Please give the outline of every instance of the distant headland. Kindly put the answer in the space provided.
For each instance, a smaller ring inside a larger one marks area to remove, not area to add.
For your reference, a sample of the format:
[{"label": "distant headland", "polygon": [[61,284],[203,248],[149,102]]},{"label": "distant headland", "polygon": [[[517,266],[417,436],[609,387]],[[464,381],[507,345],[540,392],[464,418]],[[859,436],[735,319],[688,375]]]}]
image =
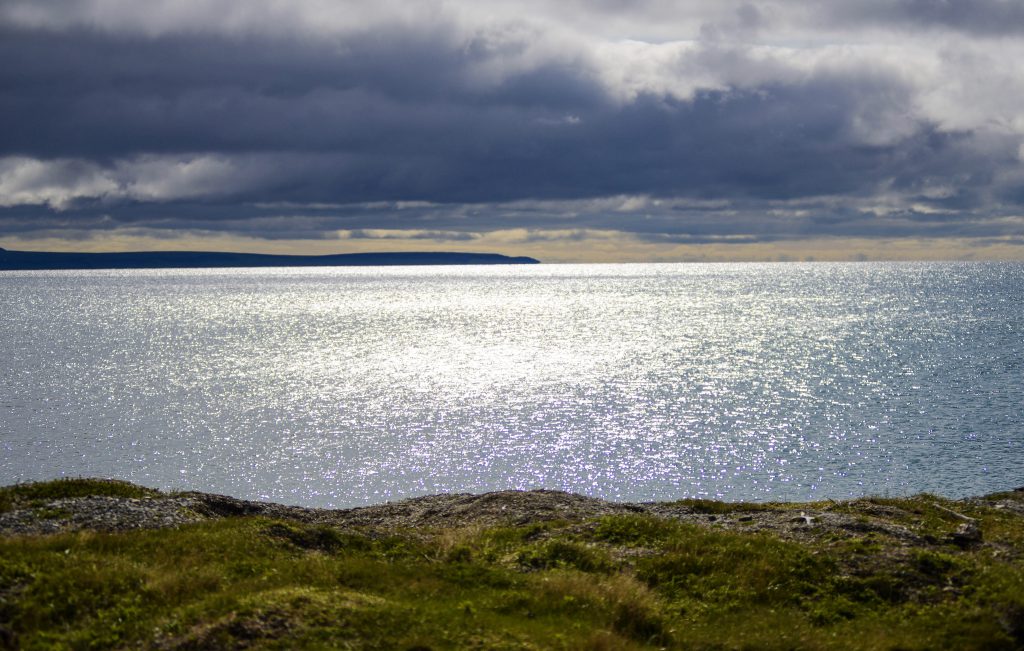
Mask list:
[{"label": "distant headland", "polygon": [[525,256],[513,257],[491,253],[439,252],[390,252],[323,255],[279,255],[221,252],[169,251],[101,253],[11,251],[0,248],[0,270],[58,270],[125,269],[202,268],[367,266],[537,264],[539,260]]}]

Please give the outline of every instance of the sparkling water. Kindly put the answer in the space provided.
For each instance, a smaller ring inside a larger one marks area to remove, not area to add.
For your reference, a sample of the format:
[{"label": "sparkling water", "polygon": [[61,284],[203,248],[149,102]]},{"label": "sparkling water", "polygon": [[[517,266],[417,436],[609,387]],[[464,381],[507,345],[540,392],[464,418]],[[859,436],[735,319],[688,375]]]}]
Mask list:
[{"label": "sparkling water", "polygon": [[784,263],[330,268],[299,269],[0,272],[0,484],[73,475],[117,477],[164,489],[194,489],[294,504],[345,507],[432,493],[546,487],[620,500],[666,500],[694,496],[734,500],[795,500],[928,492],[960,496],[1024,486],[1024,265],[1013,263]]}]

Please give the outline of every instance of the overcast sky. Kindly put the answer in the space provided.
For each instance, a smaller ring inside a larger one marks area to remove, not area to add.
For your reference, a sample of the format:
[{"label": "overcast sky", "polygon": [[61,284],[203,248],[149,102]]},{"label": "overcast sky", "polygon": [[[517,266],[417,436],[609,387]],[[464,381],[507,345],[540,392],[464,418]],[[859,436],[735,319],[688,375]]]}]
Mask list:
[{"label": "overcast sky", "polygon": [[609,260],[935,258],[1024,258],[1024,5],[1016,0],[808,0],[767,2],[627,0],[0,0],[0,246],[15,249],[109,250],[175,248],[317,253],[375,250],[472,250],[534,255],[548,261]]}]

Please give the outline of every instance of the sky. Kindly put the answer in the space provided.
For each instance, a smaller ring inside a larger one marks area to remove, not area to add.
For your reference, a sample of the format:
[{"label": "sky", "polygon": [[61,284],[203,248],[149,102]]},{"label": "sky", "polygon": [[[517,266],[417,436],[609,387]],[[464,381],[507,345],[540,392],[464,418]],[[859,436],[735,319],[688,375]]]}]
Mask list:
[{"label": "sky", "polygon": [[1024,5],[1016,0],[786,0],[771,2],[666,0],[0,0],[0,248],[95,251],[174,249],[318,254],[366,251],[486,251],[537,257],[546,262],[920,259],[1024,259]]}]

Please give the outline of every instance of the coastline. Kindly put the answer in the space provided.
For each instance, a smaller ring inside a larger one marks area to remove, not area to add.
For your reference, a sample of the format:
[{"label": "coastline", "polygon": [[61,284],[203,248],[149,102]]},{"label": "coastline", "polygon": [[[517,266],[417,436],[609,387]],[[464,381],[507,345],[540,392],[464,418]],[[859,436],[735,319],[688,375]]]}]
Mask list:
[{"label": "coastline", "polygon": [[1024,648],[1024,489],[953,501],[931,495],[804,503],[748,504],[698,500],[629,504],[546,490],[427,496],[372,506],[335,510],[285,506],[197,492],[164,493],[115,480],[70,479],[0,488],[0,648],[62,647],[187,649],[196,648],[864,648]]},{"label": "coastline", "polygon": [[539,260],[524,256],[509,256],[493,253],[447,252],[428,252],[424,251],[357,253],[325,255],[292,255],[189,251],[151,251],[98,253],[17,251],[0,249],[0,270],[24,271],[29,270],[103,270],[296,267],[399,266],[422,265],[501,265],[540,264]]}]

